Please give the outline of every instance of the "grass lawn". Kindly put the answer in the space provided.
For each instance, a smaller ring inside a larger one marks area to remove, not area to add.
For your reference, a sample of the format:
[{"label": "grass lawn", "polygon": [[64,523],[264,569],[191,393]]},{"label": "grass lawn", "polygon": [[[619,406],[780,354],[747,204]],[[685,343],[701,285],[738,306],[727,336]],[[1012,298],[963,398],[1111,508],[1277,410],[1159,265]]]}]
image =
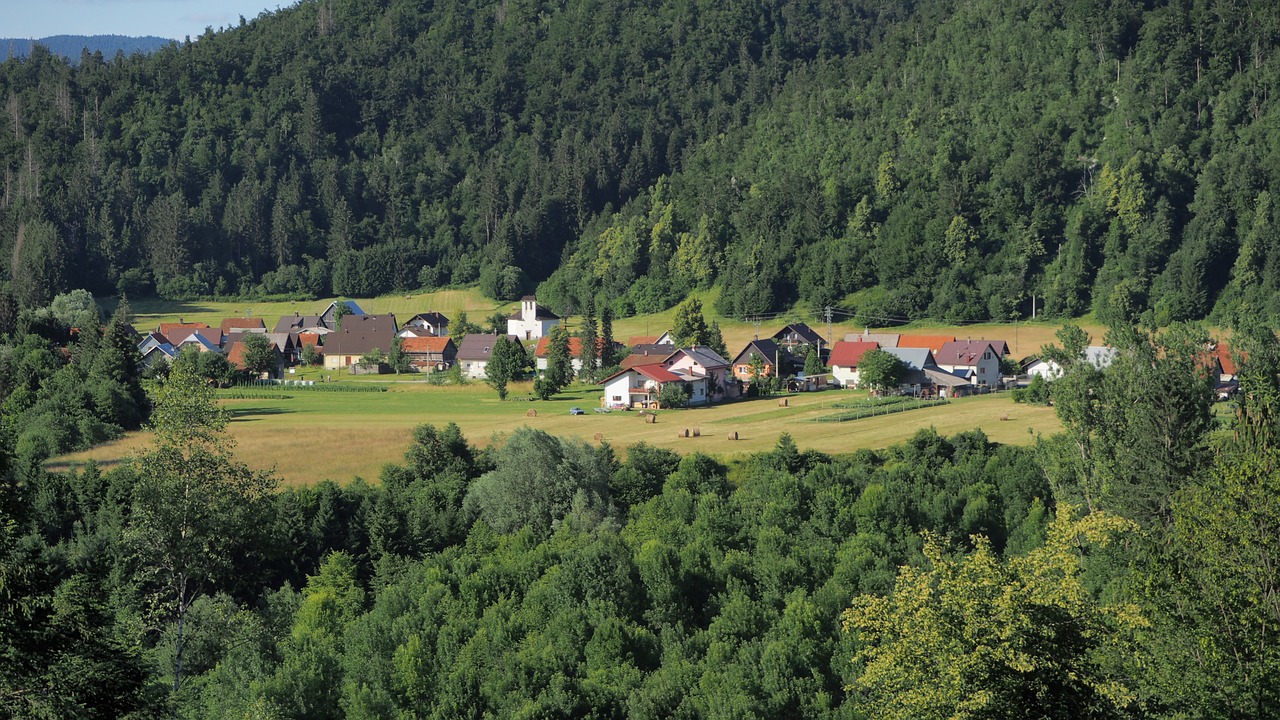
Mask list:
[{"label": "grass lawn", "polygon": [[[758,452],[773,447],[781,433],[790,432],[800,448],[840,454],[862,448],[881,448],[903,441],[922,428],[932,427],[947,435],[979,427],[997,442],[1023,444],[1061,429],[1052,408],[1015,405],[1007,394],[961,398],[945,406],[839,423],[812,422],[813,418],[840,412],[831,404],[865,395],[859,392],[837,390],[788,396],[789,407],[780,407],[778,397],[737,401],[706,408],[660,411],[657,423],[645,424],[636,412],[595,413],[602,391],[598,388],[577,388],[548,401],[497,400],[495,392],[480,382],[465,386],[431,386],[421,382],[392,382],[386,393],[329,393],[284,388],[280,398],[223,400],[233,415],[229,428],[237,443],[237,457],[256,469],[274,468],[284,484],[308,484],[327,478],[345,483],[356,476],[375,481],[382,464],[401,461],[413,428],[419,424],[457,422],[470,442],[483,446],[525,424],[558,435],[594,442],[597,433],[617,450],[641,441],[683,452],[700,451],[724,457]],[[144,448],[150,440],[146,433],[134,433],[118,441],[51,461],[54,470],[77,465],[91,459],[110,465]],[[510,398],[527,397],[532,383],[514,385]],[[676,437],[687,428],[701,430],[698,438]],[[586,416],[570,416],[567,410],[575,405],[584,408]],[[727,435],[736,431],[740,439],[732,442]]]}]

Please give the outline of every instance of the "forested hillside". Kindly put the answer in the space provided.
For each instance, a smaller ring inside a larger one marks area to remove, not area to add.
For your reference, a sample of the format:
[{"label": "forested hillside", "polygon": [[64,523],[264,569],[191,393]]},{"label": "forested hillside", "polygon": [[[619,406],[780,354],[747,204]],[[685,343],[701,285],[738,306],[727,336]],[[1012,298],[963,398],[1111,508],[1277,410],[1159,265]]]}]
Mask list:
[{"label": "forested hillside", "polygon": [[43,51],[0,65],[1,263],[8,279],[3,304],[38,307],[67,287],[172,297],[338,293],[355,296],[473,282],[495,297],[509,299],[536,287],[552,308],[610,303],[623,313],[667,307],[692,288],[721,284],[720,310],[731,316],[836,303],[869,319],[931,316],[959,321],[1027,315],[1032,294],[1050,314],[1075,315],[1094,310],[1160,321],[1280,310],[1271,148],[1280,10],[1272,3],[997,0],[894,2],[525,2],[476,0],[425,5],[403,1],[314,0],[142,57],[67,63]]}]

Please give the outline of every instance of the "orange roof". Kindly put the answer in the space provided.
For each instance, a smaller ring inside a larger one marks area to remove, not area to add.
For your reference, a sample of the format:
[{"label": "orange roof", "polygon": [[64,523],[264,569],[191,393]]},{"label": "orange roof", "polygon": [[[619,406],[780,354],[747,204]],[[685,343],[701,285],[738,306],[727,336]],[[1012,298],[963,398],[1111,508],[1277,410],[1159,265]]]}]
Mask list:
[{"label": "orange roof", "polygon": [[298,334],[298,341],[300,345],[320,345],[320,335],[316,333],[307,332]]},{"label": "orange roof", "polygon": [[637,345],[648,344],[656,344],[658,339],[661,336],[631,336],[626,343],[627,347],[633,347]]},{"label": "orange roof", "polygon": [[248,369],[245,360],[245,353],[246,349],[243,341],[235,341],[232,345],[227,354],[227,359],[230,364],[238,369],[243,370]]},{"label": "orange roof", "polygon": [[403,337],[402,350],[407,353],[442,353],[451,341],[449,337]]},{"label": "orange roof", "polygon": [[[549,350],[550,336],[544,336],[539,339],[534,352],[534,357],[543,358],[549,356]],[[576,336],[569,337],[569,355],[574,358],[580,357],[582,348],[581,338]],[[597,351],[603,351],[603,342],[602,338],[597,338]]]},{"label": "orange roof", "polygon": [[1215,351],[1224,374],[1238,375],[1238,369],[1229,347],[1226,343],[1219,343]]},{"label": "orange roof", "polygon": [[907,348],[928,349],[934,353],[939,352],[943,346],[947,343],[955,341],[955,336],[908,335],[904,334],[899,337],[897,348]]}]

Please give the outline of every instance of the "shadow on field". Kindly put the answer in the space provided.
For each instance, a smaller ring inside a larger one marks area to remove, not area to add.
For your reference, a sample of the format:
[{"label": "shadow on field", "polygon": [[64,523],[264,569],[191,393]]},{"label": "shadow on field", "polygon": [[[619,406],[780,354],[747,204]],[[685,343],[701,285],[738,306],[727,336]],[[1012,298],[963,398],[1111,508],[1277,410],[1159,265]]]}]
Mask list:
[{"label": "shadow on field", "polygon": [[288,414],[296,412],[295,410],[283,408],[272,407],[270,408],[258,408],[230,409],[231,422],[252,421],[258,418],[255,416],[270,416]]}]

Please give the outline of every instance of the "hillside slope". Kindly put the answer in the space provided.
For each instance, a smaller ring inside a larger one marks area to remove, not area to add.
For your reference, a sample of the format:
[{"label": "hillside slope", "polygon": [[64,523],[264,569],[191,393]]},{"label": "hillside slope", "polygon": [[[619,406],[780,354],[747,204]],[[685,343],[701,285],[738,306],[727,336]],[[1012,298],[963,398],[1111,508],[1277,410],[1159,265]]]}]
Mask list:
[{"label": "hillside slope", "polygon": [[955,322],[1027,316],[1032,298],[1050,313],[1174,319],[1280,312],[1280,260],[1272,185],[1275,59],[1280,9],[1269,3],[994,0],[847,3],[824,0],[609,2],[468,1],[423,6],[405,1],[314,0],[142,57],[72,66],[44,52],[0,65],[0,158],[6,182],[0,204],[0,258],[10,307],[38,304],[67,286],[178,298],[206,295],[370,294],[469,282],[502,300],[535,288],[553,308],[610,303],[621,313],[661,310],[692,289],[722,284],[720,311],[735,316],[836,303],[872,323],[929,316]]}]

